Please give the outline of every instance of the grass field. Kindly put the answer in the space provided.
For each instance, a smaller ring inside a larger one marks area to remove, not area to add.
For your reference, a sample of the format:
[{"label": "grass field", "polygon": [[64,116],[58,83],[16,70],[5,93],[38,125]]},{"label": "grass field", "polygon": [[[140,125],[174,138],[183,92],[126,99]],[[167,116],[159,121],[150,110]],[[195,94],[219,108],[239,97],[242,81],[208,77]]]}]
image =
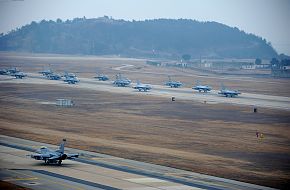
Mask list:
[{"label": "grass field", "polygon": [[30,190],[29,188],[21,187],[17,185],[12,184],[8,182],[2,181],[0,181],[0,187],[1,189],[10,190]]},{"label": "grass field", "polygon": [[[191,101],[179,101],[172,102],[167,99],[142,95],[134,95],[118,94],[74,88],[70,88],[51,85],[13,84],[1,83],[0,100],[0,133],[7,135],[49,143],[56,144],[64,137],[68,139],[68,146],[163,165],[179,168],[196,172],[279,188],[286,189],[290,178],[290,112],[270,109],[261,109],[255,115],[249,107],[219,104],[203,104]],[[192,71],[172,70],[172,68],[153,68],[144,64],[143,60],[125,59],[105,59],[81,58],[33,57],[20,59],[20,55],[14,56],[1,57],[1,66],[13,65],[18,66],[29,72],[35,72],[42,69],[42,66],[49,63],[58,71],[64,70],[67,64],[71,63],[68,67],[71,72],[78,71],[80,76],[87,77],[93,77],[96,67],[112,76],[118,71],[111,69],[119,65],[126,64],[139,65],[129,69],[134,71],[167,73],[167,71],[177,76],[179,80],[183,79],[189,81],[195,77],[181,77],[182,73],[197,74]],[[262,93],[287,96],[289,86],[284,86],[287,80],[275,79],[265,79],[265,84],[257,82],[253,79],[246,79],[254,82],[240,81],[236,86],[247,88],[258,93]],[[148,74],[123,71],[130,78],[144,78],[144,82],[160,83],[166,79],[167,75]],[[43,102],[55,102],[56,98],[73,98],[76,104],[73,108],[63,108],[50,104],[43,104]],[[265,138],[261,139],[256,137],[256,131],[263,133]],[[217,83],[214,78],[209,79],[203,78],[207,82]],[[224,79],[229,84],[234,84],[234,80]],[[275,91],[282,88],[280,92]],[[256,87],[261,84],[261,88]]]}]

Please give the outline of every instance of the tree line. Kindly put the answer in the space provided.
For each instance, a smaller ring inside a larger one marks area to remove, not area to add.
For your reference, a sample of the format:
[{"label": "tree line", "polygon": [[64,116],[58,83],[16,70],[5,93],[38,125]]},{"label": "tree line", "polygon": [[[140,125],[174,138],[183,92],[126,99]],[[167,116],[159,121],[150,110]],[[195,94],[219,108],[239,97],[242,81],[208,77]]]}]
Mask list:
[{"label": "tree line", "polygon": [[124,56],[162,58],[180,58],[184,55],[186,55],[185,59],[202,57],[211,58],[265,58],[269,59],[278,55],[269,42],[255,35],[246,33],[236,28],[231,27],[215,22],[202,22],[186,19],[159,19],[140,21],[134,21],[116,20],[106,16],[93,19],[79,18],[63,21],[60,18],[55,21],[49,20],[43,20],[39,22],[33,22],[20,28],[13,30],[6,35],[0,34],[0,50],[5,51],[15,51],[41,53],[75,54],[94,55],[106,55],[111,54]]}]

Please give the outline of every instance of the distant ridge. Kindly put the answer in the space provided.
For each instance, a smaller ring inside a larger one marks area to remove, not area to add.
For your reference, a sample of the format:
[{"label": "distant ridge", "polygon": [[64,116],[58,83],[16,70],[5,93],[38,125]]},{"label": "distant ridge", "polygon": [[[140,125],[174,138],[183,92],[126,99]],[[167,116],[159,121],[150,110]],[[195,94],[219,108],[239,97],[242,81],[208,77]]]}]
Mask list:
[{"label": "distant ridge", "polygon": [[133,57],[179,58],[184,54],[189,54],[193,58],[197,58],[201,57],[206,58],[265,58],[269,59],[277,56],[277,52],[273,48],[266,40],[252,34],[248,34],[242,31],[237,28],[233,28],[216,22],[199,22],[194,20],[182,19],[160,19],[140,21],[132,21],[116,20],[106,16],[95,19],[77,18],[72,20],[62,21],[59,19],[56,21],[42,21],[38,23],[34,22],[21,28],[0,36],[0,51],[13,51],[43,53],[72,54],[97,55],[107,55],[112,54]]}]

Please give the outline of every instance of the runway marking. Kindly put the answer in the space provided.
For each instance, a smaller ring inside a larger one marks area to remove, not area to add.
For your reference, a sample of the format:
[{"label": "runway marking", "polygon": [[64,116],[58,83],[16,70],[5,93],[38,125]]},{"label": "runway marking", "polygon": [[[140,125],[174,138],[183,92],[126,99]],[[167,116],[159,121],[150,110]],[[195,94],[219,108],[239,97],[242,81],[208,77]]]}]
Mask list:
[{"label": "runway marking", "polygon": [[167,182],[171,182],[188,186],[197,188],[196,187],[214,190],[218,190],[217,188],[213,187],[206,186],[202,184],[198,184],[173,178],[169,176],[158,175],[156,174],[152,174],[150,170],[140,170],[140,168],[134,167],[129,167],[125,168],[121,166],[115,165],[110,165],[106,163],[101,163],[95,162],[92,160],[85,160],[80,158],[79,157],[77,161],[83,163],[90,164],[102,167],[123,172],[125,172],[138,175],[151,177],[154,178],[167,181]]},{"label": "runway marking", "polygon": [[11,171],[9,172],[15,173],[19,175],[28,176],[30,178],[34,178],[36,177],[28,174],[18,172],[13,169],[8,171]]},{"label": "runway marking", "polygon": [[[62,186],[72,188],[70,189],[84,190],[84,189],[77,187],[67,184],[62,183],[60,182],[56,182],[56,181],[45,178],[36,178],[40,180],[49,181],[51,183],[58,184]],[[14,170],[9,170],[10,172],[26,176],[29,176],[31,178],[35,178],[37,177],[28,174],[17,172]]]},{"label": "runway marking", "polygon": [[158,188],[166,190],[206,190],[204,189],[195,187],[181,186],[162,186],[158,187]]},{"label": "runway marking", "polygon": [[89,158],[92,160],[104,160],[102,161],[111,160],[123,160],[123,158],[106,158],[98,157]]},{"label": "runway marking", "polygon": [[[94,187],[100,188],[108,190],[120,190],[120,189],[105,185],[96,183],[93,182],[80,179],[56,173],[53,173],[49,171],[43,170],[30,170],[30,171],[42,174],[42,175],[46,175],[52,177],[63,179],[69,181],[70,181],[81,184],[89,186]],[[51,181],[53,183],[61,184],[61,185],[65,186],[65,185],[73,189],[76,189],[83,190],[82,188],[78,188],[74,186],[63,184],[64,183],[55,182],[52,180],[48,180]]]},{"label": "runway marking", "polygon": [[124,180],[137,183],[154,183],[169,182],[167,181],[155,178],[150,178],[146,177],[148,178],[134,178],[124,179]]},{"label": "runway marking", "polygon": [[[190,179],[194,180],[194,181],[199,183],[201,184],[208,185],[212,185],[225,188],[226,190],[228,187],[225,183],[221,182],[223,183],[217,182],[211,182],[213,181],[203,179],[197,176],[191,175],[189,175],[190,177]],[[170,172],[166,173],[163,173],[166,175],[175,177],[179,177],[183,178],[188,179],[188,177],[186,177],[188,174],[184,173],[177,173],[179,172],[173,173],[175,172],[169,173]],[[234,189],[238,190],[239,188],[230,187],[232,188],[230,189]],[[187,175],[185,176],[183,175]]]},{"label": "runway marking", "polygon": [[56,181],[45,178],[44,180],[46,180],[50,182],[51,183],[53,183],[58,184],[62,186],[72,188],[70,189],[84,190],[85,190],[85,189],[77,187],[67,184],[59,182],[56,182]]},{"label": "runway marking", "polygon": [[35,182],[30,182],[26,183],[23,183],[30,186],[38,185],[41,185],[41,183]]},{"label": "runway marking", "polygon": [[36,177],[33,177],[29,178],[14,178],[6,179],[3,181],[24,181],[35,180],[39,179]]}]

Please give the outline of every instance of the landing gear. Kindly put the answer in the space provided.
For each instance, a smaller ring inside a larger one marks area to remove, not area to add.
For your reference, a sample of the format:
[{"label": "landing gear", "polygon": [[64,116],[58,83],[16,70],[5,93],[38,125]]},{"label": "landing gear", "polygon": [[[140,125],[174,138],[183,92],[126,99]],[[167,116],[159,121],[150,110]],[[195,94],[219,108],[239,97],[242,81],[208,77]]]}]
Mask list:
[{"label": "landing gear", "polygon": [[50,164],[54,164],[61,165],[62,161],[63,160],[52,160],[47,159],[43,161],[46,163],[45,164],[49,165]]}]

